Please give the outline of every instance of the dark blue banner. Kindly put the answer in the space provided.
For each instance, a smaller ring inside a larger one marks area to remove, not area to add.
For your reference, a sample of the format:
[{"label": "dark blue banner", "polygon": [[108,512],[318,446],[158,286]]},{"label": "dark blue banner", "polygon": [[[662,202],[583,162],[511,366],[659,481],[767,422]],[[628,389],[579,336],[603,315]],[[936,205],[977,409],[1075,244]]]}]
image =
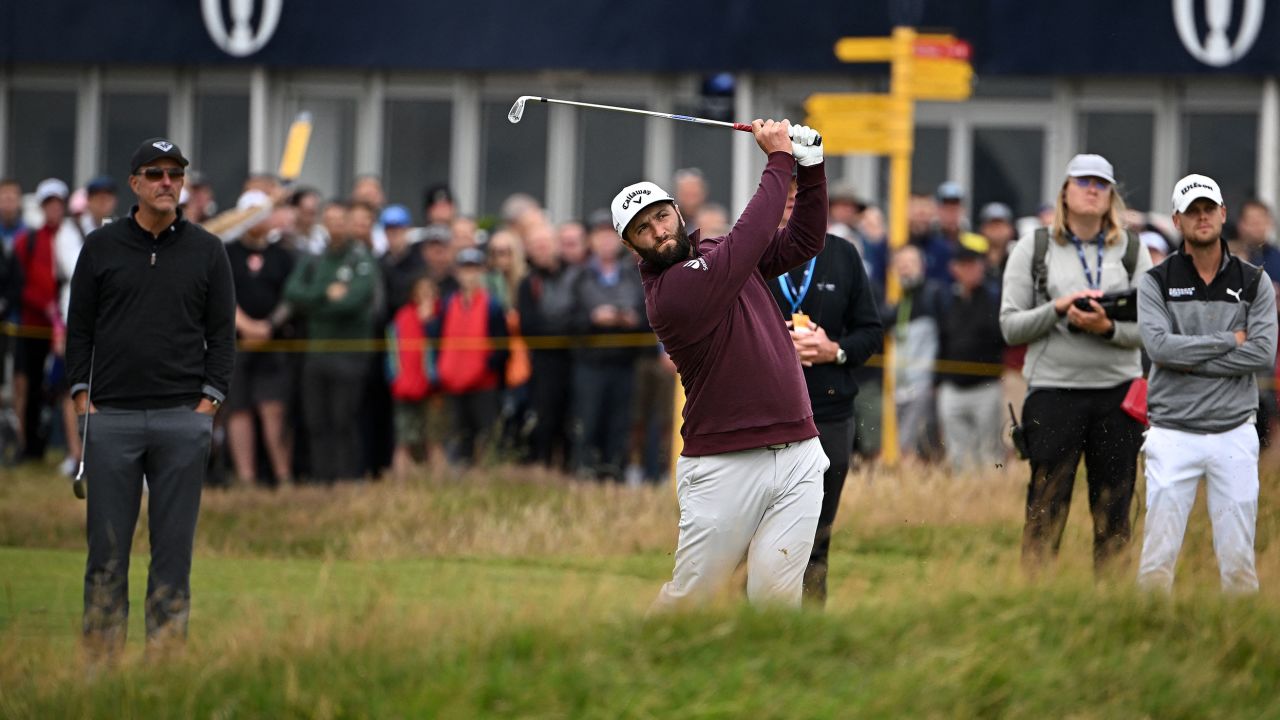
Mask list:
[{"label": "dark blue banner", "polygon": [[887,35],[894,21],[916,18],[920,27],[947,29],[973,43],[975,70],[994,75],[1154,75],[1216,73],[1259,75],[1280,73],[1280,8],[1263,0],[1077,0],[1054,2],[1022,0],[819,0],[787,4],[754,0],[731,2],[562,0],[437,2],[414,0],[110,0],[10,0],[0,4],[0,63],[88,63],[148,65],[261,64],[273,67],[318,67],[514,71],[562,69],[602,72],[752,71],[777,72],[864,72],[836,61],[831,50],[838,37]]}]

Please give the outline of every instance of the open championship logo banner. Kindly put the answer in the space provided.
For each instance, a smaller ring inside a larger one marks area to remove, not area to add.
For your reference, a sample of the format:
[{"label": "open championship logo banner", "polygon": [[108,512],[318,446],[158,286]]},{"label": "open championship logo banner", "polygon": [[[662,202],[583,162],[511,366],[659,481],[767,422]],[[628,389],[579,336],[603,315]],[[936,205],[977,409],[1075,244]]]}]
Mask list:
[{"label": "open championship logo banner", "polygon": [[1189,53],[1198,60],[1210,66],[1223,67],[1230,65],[1241,59],[1252,47],[1260,31],[1265,8],[1266,0],[1244,0],[1243,13],[1235,43],[1228,42],[1227,31],[1232,22],[1233,0],[1205,0],[1205,16],[1208,32],[1202,41],[1196,26],[1194,6],[1195,0],[1172,0],[1175,24],[1180,38]]},{"label": "open championship logo banner", "polygon": [[226,53],[236,57],[245,57],[256,53],[269,42],[277,27],[282,10],[283,0],[264,0],[256,33],[251,26],[256,0],[230,0],[231,30],[227,30],[222,11],[223,0],[201,0],[202,13],[205,26],[215,44]]}]

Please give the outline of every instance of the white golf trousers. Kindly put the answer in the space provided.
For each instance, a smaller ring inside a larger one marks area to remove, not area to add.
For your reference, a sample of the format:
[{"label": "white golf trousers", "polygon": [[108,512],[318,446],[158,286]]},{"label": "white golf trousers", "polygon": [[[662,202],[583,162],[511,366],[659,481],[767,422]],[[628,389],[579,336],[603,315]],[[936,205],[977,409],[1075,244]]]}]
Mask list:
[{"label": "white golf trousers", "polygon": [[700,457],[679,457],[677,464],[677,493],[680,510],[679,535],[672,580],[663,586],[651,608],[651,613],[705,602],[723,591],[744,555],[747,560],[747,592],[750,602],[799,607],[801,599],[803,575],[812,549],[823,496],[823,474],[830,465],[817,437],[789,444]]},{"label": "white golf trousers", "polygon": [[1197,434],[1153,426],[1148,432],[1144,448],[1146,456],[1147,512],[1138,581],[1141,587],[1169,592],[1172,588],[1176,565],[1200,478],[1205,476],[1207,484],[1207,504],[1223,590],[1232,593],[1245,593],[1258,591],[1254,547],[1259,490],[1258,465],[1259,442],[1254,424],[1246,423],[1230,431],[1214,434]]}]

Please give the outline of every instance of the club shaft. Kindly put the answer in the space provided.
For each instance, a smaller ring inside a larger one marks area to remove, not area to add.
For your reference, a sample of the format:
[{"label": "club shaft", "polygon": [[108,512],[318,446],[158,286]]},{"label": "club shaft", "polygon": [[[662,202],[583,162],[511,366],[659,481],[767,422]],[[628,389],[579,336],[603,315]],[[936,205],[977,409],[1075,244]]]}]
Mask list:
[{"label": "club shaft", "polygon": [[85,468],[85,457],[87,453],[87,440],[92,403],[92,388],[94,369],[94,365],[96,357],[96,345],[91,351],[91,356],[89,376],[86,391],[86,397],[84,427],[82,433],[82,439],[78,469],[77,473],[74,480],[78,481],[82,478]]},{"label": "club shaft", "polygon": [[719,121],[703,118],[646,110],[573,101],[531,96],[528,100],[550,103],[629,113],[674,120],[724,127],[747,132],[751,132],[752,128],[750,124]]}]

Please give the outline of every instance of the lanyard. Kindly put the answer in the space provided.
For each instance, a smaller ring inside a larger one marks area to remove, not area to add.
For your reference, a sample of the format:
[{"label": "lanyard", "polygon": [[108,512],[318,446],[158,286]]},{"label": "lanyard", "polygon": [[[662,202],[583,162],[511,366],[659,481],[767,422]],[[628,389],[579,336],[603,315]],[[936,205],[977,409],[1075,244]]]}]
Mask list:
[{"label": "lanyard", "polygon": [[796,289],[789,273],[785,273],[777,278],[782,292],[786,300],[790,303],[792,314],[798,313],[810,287],[816,262],[816,256],[808,260],[800,288]]},{"label": "lanyard", "polygon": [[1104,250],[1104,236],[1101,232],[1096,239],[1097,255],[1097,275],[1096,280],[1087,263],[1081,241],[1073,234],[1070,235],[1070,239],[1077,251],[1078,257],[1083,269],[1087,283],[1090,289],[1100,289],[1102,281],[1103,258]]}]

